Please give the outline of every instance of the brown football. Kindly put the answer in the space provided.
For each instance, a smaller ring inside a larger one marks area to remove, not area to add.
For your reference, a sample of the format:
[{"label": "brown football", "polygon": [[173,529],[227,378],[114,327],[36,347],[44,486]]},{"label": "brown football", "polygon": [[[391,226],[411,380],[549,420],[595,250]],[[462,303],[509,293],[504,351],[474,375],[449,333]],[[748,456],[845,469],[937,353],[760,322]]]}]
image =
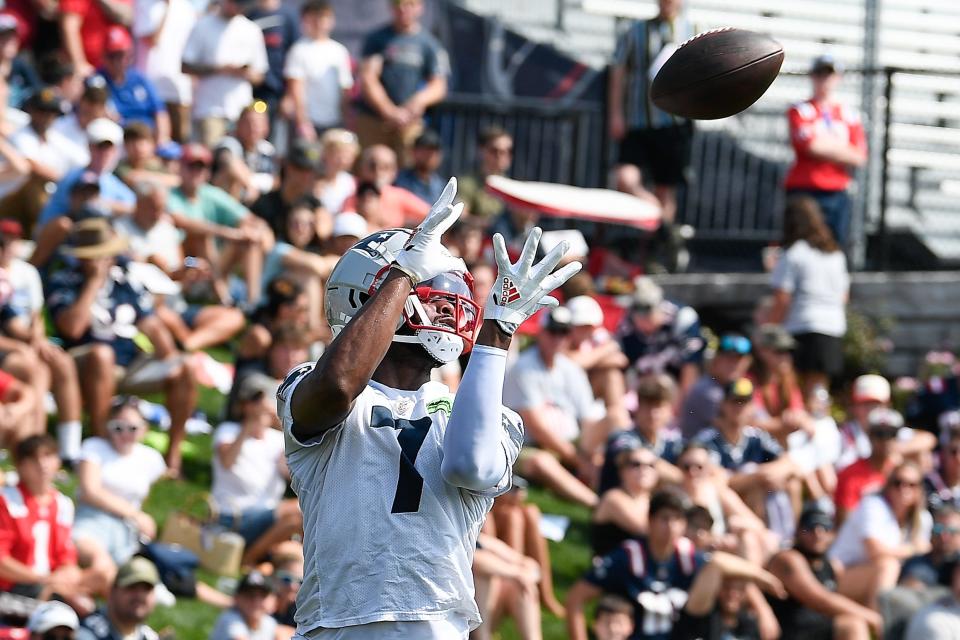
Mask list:
[{"label": "brown football", "polygon": [[766,35],[734,28],[724,28],[701,33],[682,44],[660,69],[651,86],[651,99],[656,106],[674,115],[694,119],[715,119],[731,116],[744,110],[761,97],[777,76],[784,58],[784,51],[780,44]]}]

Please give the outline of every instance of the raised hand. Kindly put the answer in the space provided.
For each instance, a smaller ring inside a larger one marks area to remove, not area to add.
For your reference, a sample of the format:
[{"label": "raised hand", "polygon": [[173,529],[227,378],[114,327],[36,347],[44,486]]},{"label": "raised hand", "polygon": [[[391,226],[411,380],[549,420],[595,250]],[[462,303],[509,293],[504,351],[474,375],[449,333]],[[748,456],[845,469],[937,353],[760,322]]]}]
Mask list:
[{"label": "raised hand", "polygon": [[498,270],[498,275],[484,308],[484,319],[496,320],[503,331],[512,335],[520,324],[542,308],[558,306],[558,301],[547,294],[563,284],[583,267],[580,263],[575,261],[564,266],[554,273],[554,269],[569,249],[569,242],[562,242],[552,250],[538,263],[533,265],[542,232],[538,226],[530,232],[524,244],[519,260],[515,263],[510,262],[503,237],[499,234],[494,234],[493,243]]},{"label": "raised hand", "polygon": [[462,213],[463,203],[453,204],[457,186],[456,178],[452,177],[427,216],[415,230],[396,259],[393,266],[408,275],[414,285],[421,283],[443,273],[451,271],[467,272],[466,266],[462,259],[454,256],[441,244],[442,235],[455,223]]}]

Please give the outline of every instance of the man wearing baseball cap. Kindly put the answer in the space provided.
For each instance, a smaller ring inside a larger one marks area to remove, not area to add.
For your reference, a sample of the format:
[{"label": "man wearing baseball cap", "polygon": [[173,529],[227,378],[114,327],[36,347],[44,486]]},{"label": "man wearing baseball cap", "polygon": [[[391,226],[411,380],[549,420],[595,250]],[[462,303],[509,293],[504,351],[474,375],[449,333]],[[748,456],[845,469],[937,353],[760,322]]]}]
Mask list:
[{"label": "man wearing baseball cap", "polygon": [[625,405],[626,383],[623,371],[627,364],[627,360],[622,351],[619,344],[604,327],[604,312],[597,300],[588,295],[580,295],[571,298],[565,304],[571,314],[572,327],[566,354],[586,371],[595,395],[604,402],[609,417],[608,422],[617,427],[627,427],[630,423],[630,417]]},{"label": "man wearing baseball cap", "polygon": [[771,573],[781,580],[788,594],[786,600],[768,599],[782,630],[782,640],[805,640],[809,638],[868,638],[871,630],[879,635],[884,622],[879,614],[836,592],[838,578],[843,569],[825,556],[835,537],[834,518],[828,513],[814,506],[805,508],[800,517],[793,547],[779,552],[771,560],[768,566]]},{"label": "man wearing baseball cap", "polygon": [[791,504],[786,491],[801,472],[799,467],[769,433],[753,425],[756,408],[753,402],[754,386],[748,378],[740,378],[725,386],[723,400],[712,427],[703,430],[694,438],[709,450],[714,463],[730,471],[729,486],[740,494],[750,506],[765,513],[768,527],[785,537],[792,534],[794,517]]},{"label": "man wearing baseball cap", "polygon": [[898,452],[895,444],[904,425],[904,420],[899,412],[885,407],[879,407],[872,410],[867,416],[866,431],[870,444],[870,454],[839,471],[834,499],[837,511],[837,522],[842,524],[846,517],[859,503],[862,496],[875,492],[883,487],[889,474],[902,459]]},{"label": "man wearing baseball cap", "polygon": [[104,79],[112,102],[121,118],[121,125],[125,127],[134,122],[144,122],[153,129],[158,145],[167,142],[170,138],[170,121],[164,104],[157,94],[154,84],[144,75],[132,67],[133,59],[133,40],[125,28],[119,25],[112,25],[106,30],[105,39],[103,64],[98,74]]},{"label": "man wearing baseball cap", "polygon": [[77,640],[155,640],[157,636],[156,632],[144,623],[153,611],[155,604],[155,589],[160,582],[160,577],[156,566],[148,559],[138,556],[134,556],[118,569],[113,585],[109,593],[105,606],[83,620],[77,632]]},{"label": "man wearing baseball cap", "polygon": [[528,479],[539,481],[564,498],[592,508],[597,503],[597,495],[571,472],[587,468],[590,453],[603,444],[608,431],[603,409],[595,403],[593,393],[584,370],[563,353],[572,327],[572,315],[566,307],[561,306],[543,313],[535,345],[521,353],[512,367],[507,371],[503,399],[504,404],[520,414],[526,427],[526,445],[517,462],[518,473]]},{"label": "man wearing baseball cap", "polygon": [[446,183],[445,179],[440,176],[437,172],[443,160],[443,150],[440,136],[433,130],[427,129],[415,139],[411,153],[412,164],[409,168],[401,169],[393,185],[406,189],[428,204],[435,202],[439,197]]},{"label": "man wearing baseball cap", "polygon": [[682,437],[690,439],[703,429],[711,425],[718,411],[724,395],[724,386],[746,375],[751,363],[752,343],[747,337],[734,333],[722,334],[713,350],[713,355],[707,364],[705,372],[690,389],[685,398],[678,418]]},{"label": "man wearing baseball cap", "polygon": [[[835,466],[838,472],[860,459],[869,457],[871,453],[871,443],[866,427],[870,413],[875,409],[890,406],[891,390],[889,383],[884,377],[874,374],[865,374],[855,379],[851,392],[848,419],[840,428],[841,444],[841,454]],[[936,445],[936,437],[927,432],[905,427],[899,430],[894,446],[895,452],[904,457],[918,457],[933,450]]]},{"label": "man wearing baseball cap", "polygon": [[850,201],[847,191],[852,181],[853,171],[867,161],[867,141],[859,113],[837,100],[835,93],[842,79],[840,64],[830,55],[821,55],[813,61],[810,71],[813,93],[811,99],[794,104],[788,111],[791,139],[797,159],[786,177],[786,193],[808,195],[815,199],[823,213],[824,219],[841,248],[846,245],[850,219]]},{"label": "man wearing baseball cap", "polygon": [[79,626],[79,620],[75,611],[66,603],[58,601],[49,601],[43,603],[32,612],[27,621],[27,629],[30,633],[31,640],[74,640]]},{"label": "man wearing baseball cap", "polygon": [[271,580],[261,572],[255,570],[248,573],[241,579],[236,591],[234,606],[221,614],[217,620],[209,640],[273,640],[278,622],[268,613],[266,602],[272,592],[273,586]]},{"label": "man wearing baseball cap", "polygon": [[70,108],[55,87],[41,87],[30,95],[24,104],[24,109],[30,116],[29,123],[6,138],[0,146],[0,155],[3,159],[4,177],[0,182],[0,210],[6,215],[15,214],[23,224],[28,234],[32,232],[36,220],[49,197],[48,185],[60,181],[67,172],[86,163],[85,153],[53,127],[54,122]]},{"label": "man wearing baseball cap", "polygon": [[98,176],[100,189],[99,204],[113,215],[127,215],[132,211],[135,201],[135,193],[113,173],[118,161],[123,137],[123,129],[109,118],[96,118],[87,126],[86,131],[90,160],[86,166],[70,170],[58,184],[56,190],[41,212],[34,235],[38,236],[46,225],[59,217],[67,215],[69,208],[69,199],[73,185],[88,171]]},{"label": "man wearing baseball cap", "polygon": [[[251,260],[260,264],[267,245],[272,247],[274,237],[268,226],[228,193],[209,183],[213,158],[212,154],[203,144],[192,143],[182,146],[180,164],[180,185],[169,192],[167,206],[176,226],[187,233],[183,251],[188,255],[205,258],[211,265],[219,265],[223,272],[216,274],[215,285],[218,296],[225,301],[228,296],[225,281],[226,275],[237,265],[249,265]],[[261,288],[260,273],[254,268],[245,268],[244,273],[249,302],[259,300]],[[212,238],[217,240],[222,247],[207,241]]]}]

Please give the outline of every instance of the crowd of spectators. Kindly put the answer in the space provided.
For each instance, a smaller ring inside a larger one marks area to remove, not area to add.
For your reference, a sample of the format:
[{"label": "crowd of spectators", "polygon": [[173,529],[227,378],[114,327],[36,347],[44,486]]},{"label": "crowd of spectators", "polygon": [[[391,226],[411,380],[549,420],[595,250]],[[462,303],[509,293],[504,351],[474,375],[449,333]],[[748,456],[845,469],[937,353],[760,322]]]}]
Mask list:
[{"label": "crowd of spectators", "polygon": [[[444,140],[429,127],[429,108],[444,99],[450,66],[443,48],[420,24],[422,0],[393,0],[393,22],[367,36],[358,65],[332,37],[335,10],[324,0],[305,0],[297,17],[276,0],[222,0],[199,14],[189,0],[66,0],[9,4],[0,15],[0,153],[0,444],[14,465],[0,491],[0,590],[44,602],[25,624],[40,639],[155,637],[144,622],[155,606],[190,596],[224,609],[210,637],[220,640],[291,637],[302,566],[300,509],[291,498],[274,396],[290,368],[321,353],[332,335],[322,312],[325,282],[338,258],[360,239],[385,228],[417,225],[443,186]],[[960,624],[960,400],[954,363],[939,369],[898,413],[889,381],[874,372],[845,380],[842,357],[849,285],[839,195],[795,192],[785,208],[782,254],[772,268],[769,299],[757,300],[753,325],[714,334],[691,307],[668,297],[652,278],[637,275],[619,298],[604,290],[598,269],[588,269],[558,292],[564,304],[529,321],[512,352],[503,401],[523,417],[526,439],[513,489],[497,500],[480,536],[473,570],[484,623],[472,637],[491,638],[504,617],[511,617],[524,640],[542,638],[541,608],[566,621],[570,637],[602,639],[871,637],[947,638]],[[648,107],[648,71],[665,60],[664,49],[695,33],[677,0],[662,0],[658,17],[632,25],[616,49],[610,93],[610,133],[621,142],[616,185],[662,208],[666,244],[675,243],[676,190],[688,166],[691,125]],[[199,582],[185,590],[145,557],[161,532],[143,505],[157,481],[188,476],[183,454],[198,423],[198,389],[226,371],[228,392],[213,438],[210,501],[216,526],[243,539],[243,575],[232,596]],[[487,241],[497,230],[515,247],[536,221],[537,212],[511,207],[484,190],[485,178],[509,173],[514,148],[511,133],[494,125],[478,132],[476,169],[458,182],[466,213],[444,240],[472,269],[477,300],[484,299],[496,276]],[[590,512],[591,566],[560,601],[539,508],[526,499],[529,481]],[[852,167],[862,142],[828,145],[798,123],[797,151]],[[796,123],[817,111],[836,83],[837,66],[822,58],[814,65],[815,101],[790,113]],[[455,389],[463,363],[451,363],[435,374]],[[76,479],[72,498],[54,487],[63,478]]]}]

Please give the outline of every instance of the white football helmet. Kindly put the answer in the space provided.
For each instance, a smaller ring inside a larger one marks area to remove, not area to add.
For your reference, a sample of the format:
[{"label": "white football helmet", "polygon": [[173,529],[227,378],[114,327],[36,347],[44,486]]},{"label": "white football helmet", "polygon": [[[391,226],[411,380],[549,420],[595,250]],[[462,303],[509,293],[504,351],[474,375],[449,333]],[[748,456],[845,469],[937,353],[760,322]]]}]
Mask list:
[{"label": "white football helmet", "polygon": [[[481,319],[481,309],[474,300],[472,278],[468,272],[448,272],[418,285],[408,298],[393,341],[419,344],[439,363],[451,362],[472,348]],[[328,278],[324,303],[326,318],[334,336],[351,320],[380,284],[396,257],[413,232],[407,229],[388,229],[368,236],[358,242],[341,257]],[[443,310],[432,319],[423,303],[447,302],[436,307]]]}]

